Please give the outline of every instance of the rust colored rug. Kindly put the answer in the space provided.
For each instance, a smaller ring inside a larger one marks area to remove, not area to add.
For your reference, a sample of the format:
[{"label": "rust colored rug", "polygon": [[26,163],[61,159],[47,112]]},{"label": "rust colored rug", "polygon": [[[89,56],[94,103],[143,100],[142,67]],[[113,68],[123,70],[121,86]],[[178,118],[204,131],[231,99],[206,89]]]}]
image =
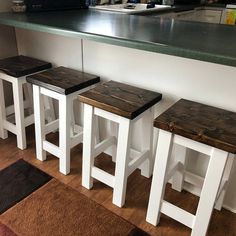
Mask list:
[{"label": "rust colored rug", "polygon": [[14,232],[5,225],[0,222],[0,235],[3,236],[17,236]]},{"label": "rust colored rug", "polygon": [[1,221],[15,232],[18,236],[73,236],[77,235],[86,236],[123,236],[127,235],[146,236],[147,234],[132,224],[126,221],[90,199],[73,189],[54,179],[49,182],[0,216]]},{"label": "rust colored rug", "polygon": [[8,209],[37,189],[46,183],[51,180],[51,176],[47,174],[33,166],[23,160],[19,160],[6,168],[0,171],[0,214]]}]

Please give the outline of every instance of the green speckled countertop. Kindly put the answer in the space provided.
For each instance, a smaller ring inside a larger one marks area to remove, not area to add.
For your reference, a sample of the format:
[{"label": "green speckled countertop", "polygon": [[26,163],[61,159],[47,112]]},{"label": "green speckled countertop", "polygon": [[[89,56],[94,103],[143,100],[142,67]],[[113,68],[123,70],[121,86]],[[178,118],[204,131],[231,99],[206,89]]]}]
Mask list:
[{"label": "green speckled countertop", "polygon": [[0,24],[8,25],[26,29],[52,33],[66,36],[75,37],[116,45],[148,51],[172,55],[204,61],[227,65],[236,67],[236,27],[232,26],[213,24],[194,22],[180,21],[168,19],[162,19],[143,16],[130,15],[94,10],[72,10],[74,11],[52,12],[30,13],[21,14],[5,13],[0,13]]}]

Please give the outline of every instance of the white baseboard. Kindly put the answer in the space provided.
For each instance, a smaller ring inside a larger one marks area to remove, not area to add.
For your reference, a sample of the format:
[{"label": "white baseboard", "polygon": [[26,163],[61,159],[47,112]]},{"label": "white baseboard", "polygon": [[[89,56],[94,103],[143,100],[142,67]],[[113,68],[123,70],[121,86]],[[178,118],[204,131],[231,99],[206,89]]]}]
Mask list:
[{"label": "white baseboard", "polygon": [[223,208],[230,211],[231,212],[235,213],[236,215],[236,209],[234,209],[231,207],[225,204],[223,204]]}]

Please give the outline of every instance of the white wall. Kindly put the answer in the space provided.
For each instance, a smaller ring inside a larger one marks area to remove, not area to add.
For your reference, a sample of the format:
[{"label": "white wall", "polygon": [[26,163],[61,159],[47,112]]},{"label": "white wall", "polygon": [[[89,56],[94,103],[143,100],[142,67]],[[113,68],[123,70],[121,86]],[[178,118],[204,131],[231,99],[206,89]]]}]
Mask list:
[{"label": "white wall", "polygon": [[0,12],[6,12],[10,11],[12,2],[11,0],[0,0]]},{"label": "white wall", "polygon": [[28,56],[35,57],[39,59],[46,60],[50,62],[55,66],[69,66],[72,68],[80,70],[82,69],[82,62],[81,43],[80,39],[71,38],[60,36],[58,36],[46,33],[42,33],[34,31],[28,31],[20,29],[16,29],[17,42],[19,53]]},{"label": "white wall", "polygon": [[12,56],[17,55],[17,50],[15,34],[14,28],[6,26],[0,25],[0,58],[3,58]]},{"label": "white wall", "polygon": [[[17,48],[16,44],[15,31],[13,27],[11,27],[0,25],[0,59],[3,58],[4,58],[17,55]],[[9,0],[0,0],[0,12],[5,12],[10,11],[11,1]],[[4,83],[4,88],[6,92],[5,94],[9,94],[11,90],[10,84]],[[6,104],[12,103],[12,98],[11,98],[8,96],[6,96]]]},{"label": "white wall", "polygon": [[[17,54],[16,40],[15,35],[15,31],[13,27],[11,27],[0,25],[0,58],[2,58],[12,56]],[[0,0],[0,12],[6,12],[11,10],[11,0]]]},{"label": "white wall", "polygon": [[[33,57],[50,62],[55,66],[64,66],[69,67],[75,69],[82,70],[82,60],[81,43],[80,39],[71,38],[60,36],[56,36],[51,34],[35,32],[36,31],[27,31],[19,29],[16,29],[17,41],[18,49],[20,54],[27,56]],[[58,114],[58,110],[57,101],[53,104],[55,105],[56,114]],[[75,102],[75,106],[79,105]]]},{"label": "white wall", "polygon": [[[176,101],[180,97],[231,110],[236,112],[236,95],[235,91],[236,85],[236,68],[193,60],[171,56],[114,46],[88,41],[84,41],[84,71],[99,75],[102,79],[119,81],[149,89],[158,91],[164,94],[163,100],[157,110],[156,114],[160,113]],[[81,41],[78,39],[65,37],[42,33],[23,30],[17,30],[17,36],[19,52],[31,56],[33,56],[54,62],[58,65],[62,64],[73,68],[82,69],[81,52]],[[232,178],[225,201],[225,206],[230,209],[236,211],[236,193],[234,189],[236,182],[236,172],[234,172]],[[204,174],[206,166],[206,162],[195,158],[190,159],[189,168],[198,173]],[[136,138],[136,144],[140,141]],[[192,156],[196,156],[195,152]]]}]

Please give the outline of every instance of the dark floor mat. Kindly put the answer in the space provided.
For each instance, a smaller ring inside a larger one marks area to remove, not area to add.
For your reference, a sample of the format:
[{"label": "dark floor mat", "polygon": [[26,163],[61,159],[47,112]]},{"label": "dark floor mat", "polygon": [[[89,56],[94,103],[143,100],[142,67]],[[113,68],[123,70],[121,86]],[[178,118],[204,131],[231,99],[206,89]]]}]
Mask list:
[{"label": "dark floor mat", "polygon": [[0,215],[5,211],[37,189],[49,181],[52,177],[33,166],[23,160],[20,160],[6,168],[0,171]]}]

